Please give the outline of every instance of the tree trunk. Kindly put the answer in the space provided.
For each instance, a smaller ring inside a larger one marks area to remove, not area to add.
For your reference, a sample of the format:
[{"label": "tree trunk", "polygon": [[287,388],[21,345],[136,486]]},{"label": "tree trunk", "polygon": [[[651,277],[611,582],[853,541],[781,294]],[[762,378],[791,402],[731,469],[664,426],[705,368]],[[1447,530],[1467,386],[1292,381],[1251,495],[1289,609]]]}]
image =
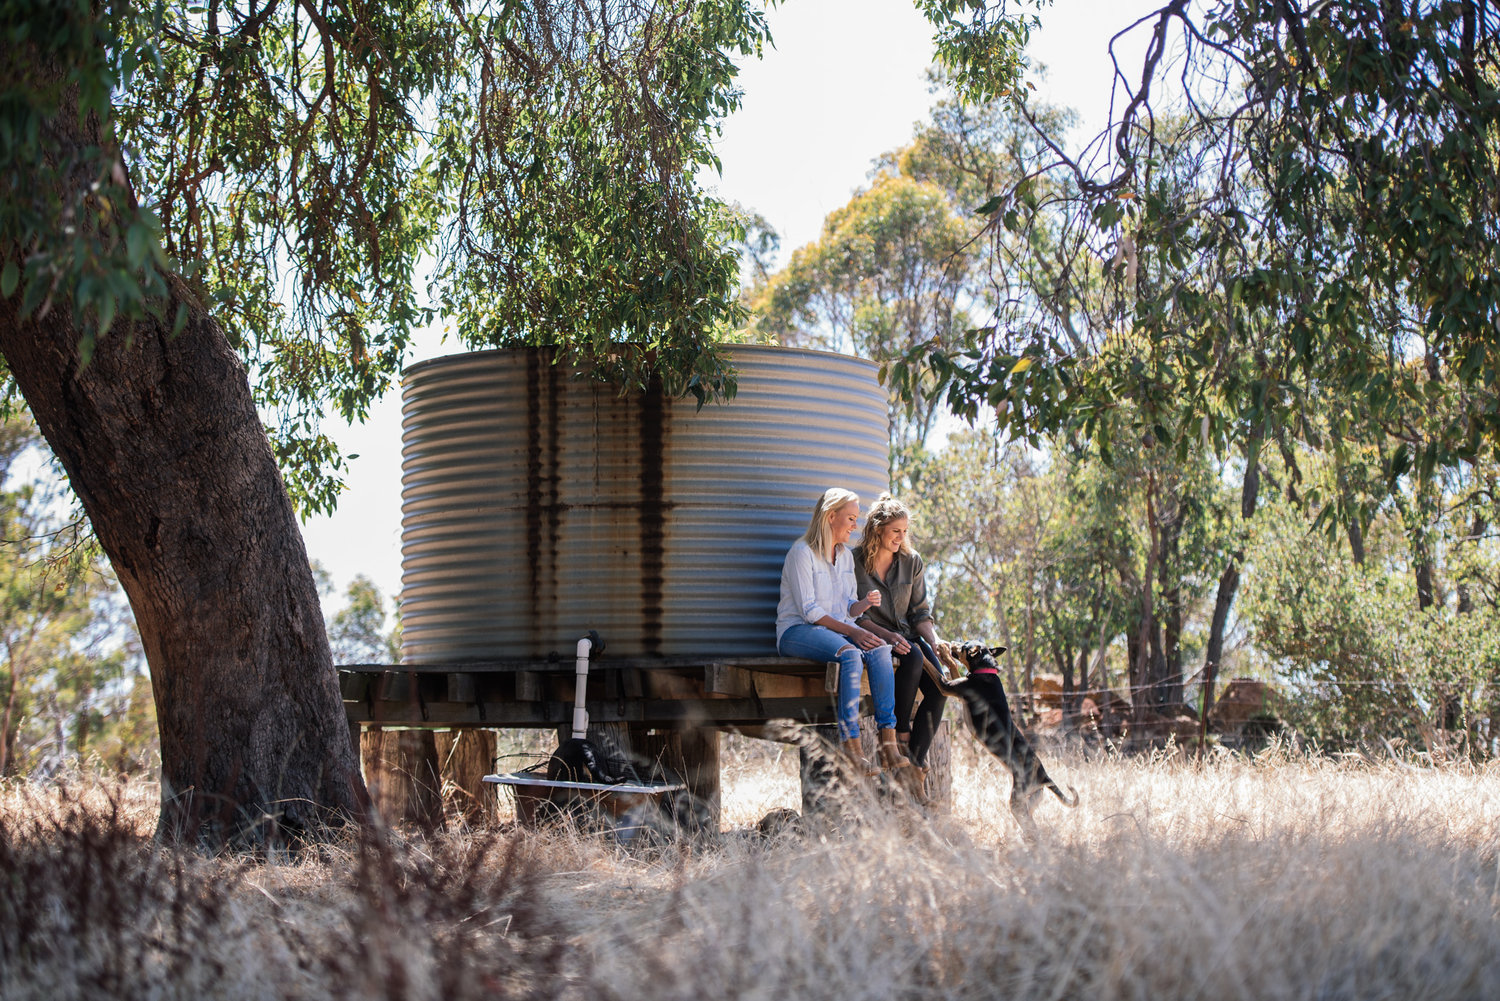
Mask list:
[{"label": "tree trunk", "polygon": [[[119,321],[99,339],[91,362],[83,364],[71,302],[64,296],[23,319],[19,293],[0,301],[0,352],[51,448],[63,466],[130,601],[150,668],[161,740],[162,810],[158,832],[164,837],[257,843],[286,836],[315,836],[326,822],[362,812],[366,794],[352,751],[315,585],[297,521],[240,362],[216,321],[179,279],[168,277],[172,294],[160,320]],[[78,190],[92,182],[83,148],[105,145],[97,120],[79,121],[76,103],[65,102],[50,126],[76,166],[64,185]],[[187,323],[175,337],[170,328],[180,305]],[[0,247],[0,259],[19,259],[20,247]]]},{"label": "tree trunk", "polygon": [[9,777],[12,773],[14,763],[13,759],[14,735],[12,725],[14,719],[17,681],[13,667],[8,676],[8,684],[4,709],[0,716],[0,778]]},{"label": "tree trunk", "polygon": [[1433,578],[1433,569],[1430,545],[1423,536],[1411,543],[1414,559],[1413,570],[1416,586],[1419,611],[1424,611],[1431,607],[1434,601]]},{"label": "tree trunk", "polygon": [[1013,699],[1019,691],[1015,670],[1015,664],[1018,659],[1009,624],[1009,618],[1005,613],[1003,604],[995,600],[995,614],[1000,630],[1000,642],[1012,653],[1010,657],[1005,658],[1005,676],[1006,690]]},{"label": "tree trunk", "polygon": [[[1227,617],[1234,600],[1240,578],[1239,568],[1243,560],[1243,548],[1237,548],[1232,553],[1219,581],[1208,639],[1203,672],[1204,697],[1202,704],[1202,719],[1205,723],[1214,706],[1218,673],[1222,659]],[[1258,506],[1260,432],[1252,432],[1246,443],[1246,467],[1242,484],[1241,522],[1248,523]]]},{"label": "tree trunk", "polygon": [[1152,712],[1165,713],[1169,696],[1168,677],[1168,668],[1164,645],[1163,630],[1160,618],[1155,618],[1148,636],[1150,660],[1147,694]]},{"label": "tree trunk", "polygon": [[1142,717],[1141,713],[1145,706],[1144,672],[1145,668],[1143,621],[1139,607],[1135,611],[1134,620],[1128,623],[1126,634],[1127,656],[1125,679],[1126,692],[1131,701],[1132,713],[1138,722]]},{"label": "tree trunk", "polygon": [[1055,640],[1052,647],[1061,678],[1062,690],[1061,703],[1062,717],[1065,728],[1076,714],[1074,707],[1076,689],[1071,644],[1064,643],[1060,646]]},{"label": "tree trunk", "polygon": [[1025,630],[1025,656],[1023,672],[1023,695],[1022,703],[1026,708],[1023,719],[1030,719],[1032,715],[1031,708],[1034,703],[1035,689],[1035,670],[1037,661],[1035,627],[1034,583],[1028,582]]},{"label": "tree trunk", "polygon": [[1157,568],[1159,588],[1163,603],[1161,652],[1156,681],[1159,693],[1156,701],[1162,712],[1174,715],[1183,703],[1180,640],[1182,631],[1183,609],[1180,570],[1180,539],[1184,518],[1183,506],[1180,499],[1174,499],[1171,516],[1161,522],[1161,553]]},{"label": "tree trunk", "polygon": [[1160,676],[1160,629],[1156,620],[1154,590],[1160,558],[1160,530],[1155,505],[1155,475],[1147,472],[1146,509],[1148,532],[1148,544],[1145,570],[1140,579],[1139,645],[1135,655],[1139,658],[1133,667],[1132,704],[1136,723],[1145,722],[1147,711],[1155,711],[1159,694],[1155,683]]},{"label": "tree trunk", "polygon": [[[1474,608],[1468,574],[1461,574],[1456,586],[1457,600],[1457,611],[1462,614],[1470,614]],[[1488,523],[1482,511],[1476,510],[1473,515],[1468,539],[1463,541],[1469,546],[1477,546],[1480,540],[1488,529]]]}]

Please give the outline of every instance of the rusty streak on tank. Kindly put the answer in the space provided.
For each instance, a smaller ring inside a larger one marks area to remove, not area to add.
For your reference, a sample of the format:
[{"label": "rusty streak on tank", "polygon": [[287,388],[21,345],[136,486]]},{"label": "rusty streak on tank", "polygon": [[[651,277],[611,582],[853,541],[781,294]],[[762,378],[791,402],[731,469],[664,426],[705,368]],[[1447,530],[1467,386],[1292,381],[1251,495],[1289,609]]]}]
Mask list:
[{"label": "rusty streak on tank", "polygon": [[526,353],[527,375],[527,402],[526,557],[529,584],[527,604],[534,638],[548,636],[554,631],[555,603],[547,599],[559,580],[558,555],[562,508],[559,501],[560,455],[559,375],[552,352],[535,351]]},{"label": "rusty streak on tank", "polygon": [[665,534],[666,516],[670,506],[666,498],[664,454],[669,428],[669,415],[661,378],[653,377],[640,402],[640,505],[637,519],[641,549],[642,643],[645,652],[654,655],[662,653],[663,593],[665,583]]},{"label": "rusty streak on tank", "polygon": [[525,354],[526,369],[527,407],[526,499],[524,510],[526,525],[526,570],[530,595],[529,610],[533,617],[536,612],[537,596],[541,594],[542,469],[540,360],[538,352]]}]

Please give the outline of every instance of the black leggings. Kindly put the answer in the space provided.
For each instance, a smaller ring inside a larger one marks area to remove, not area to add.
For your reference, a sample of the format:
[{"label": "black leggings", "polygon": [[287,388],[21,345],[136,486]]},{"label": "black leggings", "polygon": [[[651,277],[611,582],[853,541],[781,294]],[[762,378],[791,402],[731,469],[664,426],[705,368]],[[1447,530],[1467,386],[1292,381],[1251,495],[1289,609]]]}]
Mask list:
[{"label": "black leggings", "polygon": [[[944,711],[946,697],[922,667],[923,653],[919,643],[913,641],[908,652],[897,656],[895,667],[895,711],[897,732],[910,732],[909,747],[912,763],[925,768],[927,754]],[[913,723],[913,707],[919,690],[922,695],[922,702]]]}]

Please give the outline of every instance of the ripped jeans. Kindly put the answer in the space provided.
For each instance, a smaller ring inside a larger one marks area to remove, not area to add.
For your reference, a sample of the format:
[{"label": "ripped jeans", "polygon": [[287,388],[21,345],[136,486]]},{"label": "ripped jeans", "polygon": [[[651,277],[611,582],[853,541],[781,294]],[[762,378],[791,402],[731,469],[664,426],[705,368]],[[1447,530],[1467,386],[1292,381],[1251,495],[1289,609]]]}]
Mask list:
[{"label": "ripped jeans", "polygon": [[863,651],[851,640],[823,626],[802,624],[786,628],[779,642],[778,649],[780,655],[839,663],[839,683],[836,703],[840,741],[859,736],[860,675],[867,669],[876,722],[879,729],[892,729],[896,726],[894,676],[891,645],[883,644],[870,651]]}]

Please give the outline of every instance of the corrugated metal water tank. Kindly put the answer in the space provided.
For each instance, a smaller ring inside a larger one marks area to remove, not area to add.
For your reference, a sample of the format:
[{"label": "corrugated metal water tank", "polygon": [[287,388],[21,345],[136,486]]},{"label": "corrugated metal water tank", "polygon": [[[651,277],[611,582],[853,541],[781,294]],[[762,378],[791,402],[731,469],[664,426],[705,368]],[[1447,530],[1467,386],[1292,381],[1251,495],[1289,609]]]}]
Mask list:
[{"label": "corrugated metal water tank", "polygon": [[477,352],[412,365],[404,379],[402,655],[408,664],[572,654],[577,638],[598,629],[610,655],[774,655],[774,623],[782,559],[804,530],[816,500],[829,485],[857,491],[866,505],[886,487],[888,445],[886,399],[869,361],[825,352],[740,345],[730,349],[739,384],[734,400],[697,409],[694,400],[665,400],[659,392],[620,397],[614,388],[580,378],[544,348]]}]

